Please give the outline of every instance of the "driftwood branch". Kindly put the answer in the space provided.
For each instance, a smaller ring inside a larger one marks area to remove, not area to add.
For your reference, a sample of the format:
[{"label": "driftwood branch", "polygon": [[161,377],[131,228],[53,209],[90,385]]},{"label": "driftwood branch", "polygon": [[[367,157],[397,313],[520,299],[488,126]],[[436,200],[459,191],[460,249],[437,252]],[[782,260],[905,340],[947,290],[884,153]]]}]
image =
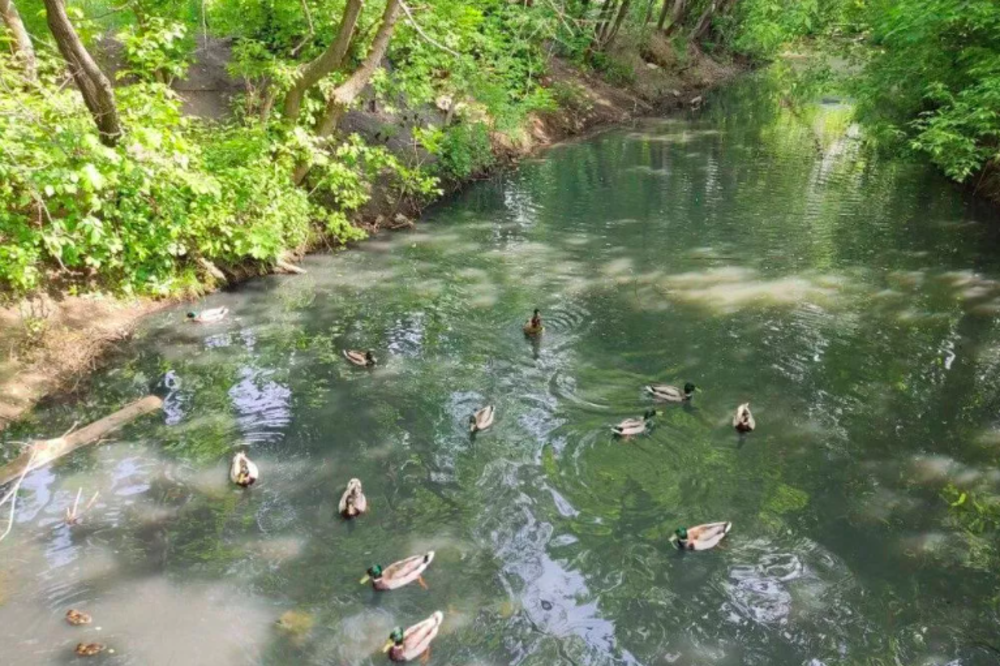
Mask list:
[{"label": "driftwood branch", "polygon": [[0,468],[0,486],[13,480],[23,478],[28,472],[41,467],[79,448],[96,442],[106,435],[141,416],[160,409],[164,403],[159,397],[150,395],[137,401],[106,417],[78,430],[68,432],[63,436],[52,439],[32,442],[28,450],[23,453],[10,463]]}]

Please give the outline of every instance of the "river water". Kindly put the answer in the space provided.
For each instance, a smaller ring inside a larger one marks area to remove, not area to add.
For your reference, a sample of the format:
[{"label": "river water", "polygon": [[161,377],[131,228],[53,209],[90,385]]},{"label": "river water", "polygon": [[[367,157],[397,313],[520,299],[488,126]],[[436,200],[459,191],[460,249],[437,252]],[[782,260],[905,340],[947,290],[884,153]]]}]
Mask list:
[{"label": "river water", "polygon": [[[1000,480],[1000,263],[997,218],[925,168],[866,156],[835,102],[792,115],[766,77],[753,77],[717,93],[697,116],[650,120],[555,148],[510,176],[479,184],[430,212],[416,230],[383,235],[349,252],[306,259],[307,276],[258,279],[203,303],[231,308],[230,319],[219,325],[185,325],[181,307],[153,317],[73,399],[39,409],[7,438],[59,435],[76,421],[91,421],[152,390],[167,398],[164,411],[26,478],[11,535],[0,546],[0,664],[70,664],[77,641],[100,641],[113,650],[88,663],[141,665],[378,664],[389,629],[445,611],[431,665],[996,664],[999,591],[995,504]],[[694,382],[702,389],[689,406],[665,406],[649,436],[612,440],[610,426],[651,406],[640,388],[649,381]],[[427,584],[379,594],[357,583],[365,568],[434,548]],[[721,520],[735,524],[720,549],[680,554],[667,540],[678,526]],[[244,492],[227,484],[227,459],[242,445],[263,470],[259,484]],[[363,480],[371,513],[350,524],[335,515],[339,494],[351,476]],[[348,366],[338,354],[343,347],[372,348],[381,362],[371,373]],[[496,404],[495,426],[472,440],[465,421],[475,407]],[[741,439],[730,428],[733,409],[750,399],[758,430]],[[68,527],[62,518],[78,492],[100,495],[78,526]],[[539,344],[526,342],[519,328],[535,306],[541,308],[547,329]],[[69,607],[93,614],[90,627],[70,627],[62,618]]]}]

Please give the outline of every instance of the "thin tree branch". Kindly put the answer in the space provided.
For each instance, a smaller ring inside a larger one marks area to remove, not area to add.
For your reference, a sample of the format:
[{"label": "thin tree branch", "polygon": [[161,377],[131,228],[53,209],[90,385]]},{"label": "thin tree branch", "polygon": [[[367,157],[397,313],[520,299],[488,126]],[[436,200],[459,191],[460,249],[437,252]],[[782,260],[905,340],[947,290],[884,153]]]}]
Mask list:
[{"label": "thin tree branch", "polygon": [[410,9],[404,1],[400,0],[400,5],[407,17],[409,23],[415,30],[425,41],[459,59],[460,54],[446,46],[438,42],[425,33],[415,19]]},{"label": "thin tree branch", "polygon": [[314,25],[309,8],[307,0],[301,0],[301,4],[308,24],[308,33],[303,38],[300,43],[291,50],[290,55],[293,57],[297,57],[299,51],[314,37],[315,33]]}]

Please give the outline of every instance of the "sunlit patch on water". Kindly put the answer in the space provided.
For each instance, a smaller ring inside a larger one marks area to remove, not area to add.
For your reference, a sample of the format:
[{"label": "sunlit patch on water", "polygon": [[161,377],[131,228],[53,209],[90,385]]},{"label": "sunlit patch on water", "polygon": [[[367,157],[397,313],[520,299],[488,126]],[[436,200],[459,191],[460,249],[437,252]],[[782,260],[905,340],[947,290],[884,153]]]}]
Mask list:
[{"label": "sunlit patch on water", "polygon": [[762,279],[756,271],[738,266],[708,268],[702,271],[669,275],[662,280],[662,284],[669,296],[701,307],[705,307],[723,313],[731,313],[750,306],[759,305],[791,306],[810,301],[825,303],[835,302],[846,282],[844,278],[830,275],[798,276],[775,279]]}]

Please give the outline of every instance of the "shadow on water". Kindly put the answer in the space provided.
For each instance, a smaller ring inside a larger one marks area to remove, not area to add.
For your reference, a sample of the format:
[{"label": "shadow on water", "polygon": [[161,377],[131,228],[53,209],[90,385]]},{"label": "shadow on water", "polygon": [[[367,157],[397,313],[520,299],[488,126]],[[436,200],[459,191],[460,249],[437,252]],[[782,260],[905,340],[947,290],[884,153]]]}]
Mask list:
[{"label": "shadow on water", "polygon": [[[997,522],[973,507],[994,505],[1000,492],[996,455],[1000,434],[1000,261],[997,217],[923,168],[867,156],[853,134],[830,135],[835,107],[792,116],[765,74],[715,94],[701,115],[643,123],[557,148],[509,177],[480,184],[434,210],[418,229],[379,237],[347,254],[307,257],[308,276],[260,279],[205,300],[231,309],[231,319],[211,328],[182,325],[183,307],[158,315],[72,399],[48,404],[9,437],[45,436],[94,419],[152,388],[166,400],[163,417],[147,419],[26,478],[12,536],[0,545],[0,644],[3,664],[58,664],[70,661],[75,642],[99,639],[115,649],[114,664],[382,664],[379,648],[394,625],[408,626],[440,609],[447,615],[431,661],[438,664],[783,664],[996,663]],[[663,406],[649,435],[624,441],[605,436],[611,423],[652,405],[641,386],[690,379],[703,388],[692,403]],[[426,592],[415,585],[385,594],[357,584],[366,567],[435,549]],[[735,524],[721,548],[684,554],[668,541],[677,527],[722,520]],[[261,480],[247,493],[227,483],[228,461],[242,449],[261,467]],[[343,522],[336,503],[351,477],[361,478],[370,506],[366,516]],[[732,408],[752,397],[768,417],[751,438],[731,431]],[[80,487],[101,497],[79,527],[61,522]],[[497,423],[479,435],[468,433],[468,415],[489,402],[497,407]],[[381,363],[372,373],[343,360],[342,348],[373,348]],[[545,314],[545,335],[525,341],[521,327],[536,306]],[[94,614],[94,628],[71,628],[61,619],[69,606]]]}]

